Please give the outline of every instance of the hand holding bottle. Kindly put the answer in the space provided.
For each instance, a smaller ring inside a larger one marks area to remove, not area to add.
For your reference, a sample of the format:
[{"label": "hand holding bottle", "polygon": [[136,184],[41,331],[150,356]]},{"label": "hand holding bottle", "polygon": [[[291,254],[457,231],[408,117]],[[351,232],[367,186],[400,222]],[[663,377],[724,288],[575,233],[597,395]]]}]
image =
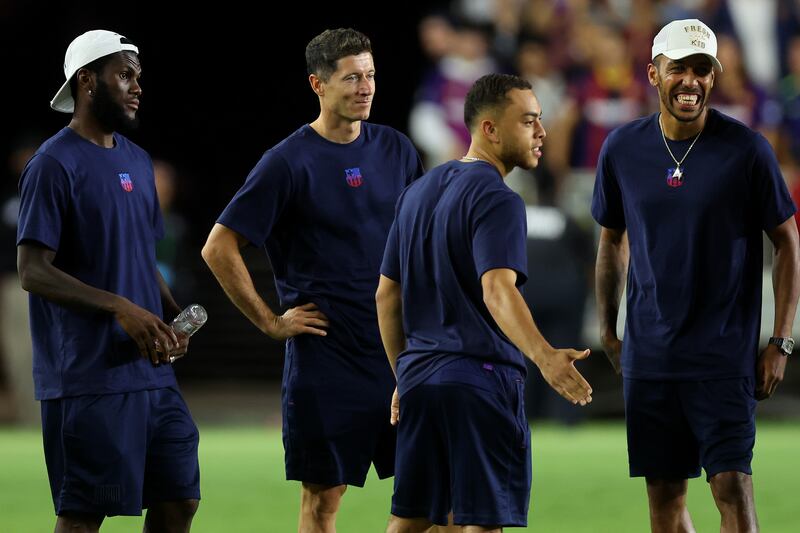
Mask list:
[{"label": "hand holding bottle", "polygon": [[173,363],[178,359],[185,355],[188,342],[188,338],[192,336],[207,320],[207,312],[200,304],[191,304],[178,314],[173,321],[169,324],[178,339],[179,343],[177,350],[183,350],[169,355],[169,363]]}]

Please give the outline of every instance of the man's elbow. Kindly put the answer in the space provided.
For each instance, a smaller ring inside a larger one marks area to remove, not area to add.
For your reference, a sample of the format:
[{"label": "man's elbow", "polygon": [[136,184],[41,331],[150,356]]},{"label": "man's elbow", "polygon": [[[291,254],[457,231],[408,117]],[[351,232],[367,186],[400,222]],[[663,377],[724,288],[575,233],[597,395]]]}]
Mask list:
[{"label": "man's elbow", "polygon": [[212,272],[219,263],[220,259],[224,254],[224,247],[212,236],[210,236],[204,245],[201,250],[201,256]]},{"label": "man's elbow", "polygon": [[385,308],[396,304],[400,299],[400,287],[398,283],[383,276],[381,276],[375,295],[375,300],[377,308]]},{"label": "man's elbow", "polygon": [[22,289],[28,292],[30,292],[31,283],[30,276],[27,274],[25,269],[21,269],[18,271],[18,275]]},{"label": "man's elbow", "polygon": [[232,258],[239,254],[239,248],[248,242],[237,233],[220,224],[216,224],[212,229],[201,251],[201,256],[211,270],[214,272],[229,263]]},{"label": "man's elbow", "polygon": [[204,245],[201,250],[201,256],[207,265],[211,267],[211,263],[213,260],[214,252],[214,248],[211,242],[207,241]]},{"label": "man's elbow", "polygon": [[18,275],[21,287],[28,292],[34,292],[36,285],[37,277],[35,273],[35,269],[28,264],[20,264],[18,267]]},{"label": "man's elbow", "polygon": [[381,284],[376,291],[375,296],[375,302],[377,307],[380,308],[386,304],[388,297],[387,291],[385,287]]}]

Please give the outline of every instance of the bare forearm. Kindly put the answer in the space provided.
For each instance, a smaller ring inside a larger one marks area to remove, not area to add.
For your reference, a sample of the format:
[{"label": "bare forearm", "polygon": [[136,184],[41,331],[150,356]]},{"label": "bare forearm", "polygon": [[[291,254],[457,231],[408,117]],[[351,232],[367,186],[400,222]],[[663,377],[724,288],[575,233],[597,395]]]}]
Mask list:
[{"label": "bare forearm", "polygon": [[773,328],[773,336],[780,337],[786,337],[791,336],[793,323],[800,289],[800,241],[794,217],[790,217],[786,220],[766,233],[775,247],[775,255],[772,274],[775,308],[775,320]]},{"label": "bare forearm", "polygon": [[621,297],[628,265],[628,253],[627,244],[624,238],[618,235],[615,239],[601,237],[597,256],[595,272],[596,282],[595,287],[601,338],[617,338],[616,327]]},{"label": "bare forearm", "polygon": [[787,245],[776,249],[772,275],[775,306],[775,319],[773,331],[773,336],[780,337],[788,337],[792,335],[792,330],[800,288],[800,255],[796,246]]},{"label": "bare forearm", "polygon": [[396,364],[398,355],[405,349],[406,343],[402,322],[402,302],[399,284],[382,277],[376,297],[376,304],[379,327],[382,341],[391,367],[396,376]]},{"label": "bare forearm", "polygon": [[75,309],[87,311],[99,311],[111,314],[115,313],[123,298],[112,293],[88,285],[59,269],[47,262],[29,263],[20,266],[20,279],[23,289],[55,303]]},{"label": "bare forearm", "polygon": [[381,313],[380,309],[378,314],[381,336],[388,360],[392,370],[396,376],[397,359],[399,355],[405,348],[405,339],[400,318],[402,312],[399,308],[395,311]]},{"label": "bare forearm", "polygon": [[480,277],[484,303],[497,324],[510,341],[528,358],[534,362],[549,385],[566,399],[574,404],[579,403],[584,406],[591,401],[591,388],[574,366],[575,360],[587,358],[589,350],[581,352],[571,349],[554,349],[543,337],[536,326],[530,311],[515,284],[518,275],[515,270],[504,268],[497,268],[486,272]]},{"label": "bare forearm", "polygon": [[238,250],[225,252],[221,250],[211,249],[207,245],[203,250],[203,257],[209,267],[230,300],[253,324],[266,334],[270,332],[269,323],[275,321],[276,315],[258,294],[248,270]]},{"label": "bare forearm", "polygon": [[167,362],[170,353],[160,352],[156,349],[158,345],[169,348],[178,345],[178,340],[173,331],[159,317],[123,297],[88,285],[54,266],[55,251],[35,244],[23,244],[18,247],[18,267],[22,287],[28,291],[59,304],[82,310],[109,313],[136,344],[142,357],[149,359],[152,363]]},{"label": "bare forearm", "polygon": [[539,366],[542,357],[546,357],[553,352],[553,348],[542,336],[535,323],[528,307],[518,289],[513,285],[502,285],[498,284],[488,287],[484,283],[484,300],[491,315],[502,331],[517,348],[527,357]]}]

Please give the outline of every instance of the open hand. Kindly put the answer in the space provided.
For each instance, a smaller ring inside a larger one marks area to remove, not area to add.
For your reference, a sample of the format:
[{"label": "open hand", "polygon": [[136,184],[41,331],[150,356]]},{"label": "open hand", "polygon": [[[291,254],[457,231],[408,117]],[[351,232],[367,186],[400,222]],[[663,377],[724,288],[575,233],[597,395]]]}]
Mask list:
[{"label": "open hand", "polygon": [[282,315],[276,316],[267,333],[271,337],[277,340],[281,340],[301,334],[310,334],[322,336],[327,335],[327,331],[323,328],[329,327],[329,322],[326,316],[320,311],[314,303],[308,303],[303,305],[291,308]]},{"label": "open hand", "polygon": [[546,355],[536,362],[543,376],[550,386],[563,397],[572,403],[584,406],[591,402],[592,389],[588,383],[573,365],[576,360],[585,359],[590,353],[589,348],[581,352],[570,349],[556,349]]}]

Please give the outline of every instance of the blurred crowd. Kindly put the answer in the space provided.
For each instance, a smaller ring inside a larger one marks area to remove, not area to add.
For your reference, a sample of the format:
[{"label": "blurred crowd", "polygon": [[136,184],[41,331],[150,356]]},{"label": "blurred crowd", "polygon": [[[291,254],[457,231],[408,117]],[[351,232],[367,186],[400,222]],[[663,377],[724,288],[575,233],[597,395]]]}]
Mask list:
[{"label": "blurred crowd", "polygon": [[712,106],[763,133],[777,152],[790,184],[794,185],[800,158],[800,0],[454,0],[448,9],[430,13],[419,24],[419,39],[430,64],[419,86],[408,126],[413,140],[424,153],[428,167],[465,154],[469,137],[462,120],[463,100],[473,81],[489,72],[513,72],[530,80],[541,104],[548,135],[542,167],[535,173],[536,189],[519,191],[532,203],[547,205],[558,203],[559,192],[575,169],[594,169],[602,142],[611,130],[631,120],[657,110],[656,92],[649,87],[646,75],[653,35],[670,20],[698,17],[714,29],[718,37],[718,56],[725,70],[717,79],[711,99]]},{"label": "blurred crowd", "polygon": [[[725,69],[716,79],[710,105],[761,132],[774,147],[797,205],[800,200],[800,0],[453,0],[447,9],[431,12],[420,21],[417,34],[429,64],[417,90],[409,119],[409,134],[424,156],[427,168],[466,154],[470,138],[463,122],[463,103],[470,86],[478,77],[491,72],[515,73],[529,79],[540,102],[547,134],[539,167],[530,172],[517,169],[506,180],[528,203],[529,279],[523,292],[543,335],[554,345],[581,348],[595,341],[591,301],[596,227],[588,212],[596,162],[604,139],[614,128],[658,110],[657,92],[648,85],[647,72],[653,37],[670,20],[699,18],[713,28],[718,38],[718,58]],[[530,417],[550,417],[573,423],[582,415],[551,392],[536,371],[530,371],[525,401]]]}]

